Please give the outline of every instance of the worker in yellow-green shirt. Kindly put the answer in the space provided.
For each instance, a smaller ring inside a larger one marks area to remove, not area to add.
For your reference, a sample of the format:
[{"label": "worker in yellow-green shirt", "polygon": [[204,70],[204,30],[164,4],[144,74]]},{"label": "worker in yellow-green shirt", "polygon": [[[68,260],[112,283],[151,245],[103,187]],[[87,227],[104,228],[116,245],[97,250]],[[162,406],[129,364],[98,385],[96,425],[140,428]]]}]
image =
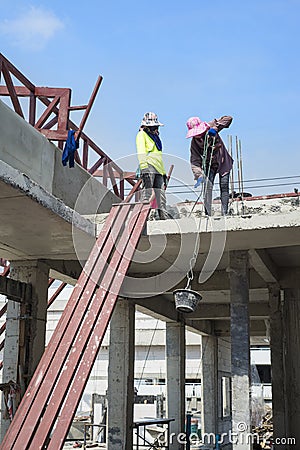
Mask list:
[{"label": "worker in yellow-green shirt", "polygon": [[162,156],[162,143],[159,134],[159,127],[164,125],[159,122],[156,114],[152,112],[145,113],[138,133],[136,137],[136,144],[139,163],[143,184],[142,201],[150,201],[155,198],[158,212],[160,219],[164,220],[169,218],[166,207],[166,201],[165,190],[167,182],[166,170],[165,172]]}]

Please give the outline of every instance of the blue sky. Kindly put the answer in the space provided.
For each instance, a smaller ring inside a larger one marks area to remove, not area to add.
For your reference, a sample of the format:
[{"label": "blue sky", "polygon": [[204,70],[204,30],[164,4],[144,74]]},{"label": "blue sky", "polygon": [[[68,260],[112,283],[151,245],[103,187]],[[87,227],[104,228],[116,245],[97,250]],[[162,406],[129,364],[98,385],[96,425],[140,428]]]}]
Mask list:
[{"label": "blue sky", "polygon": [[[0,1],[0,51],[38,86],[72,87],[73,104],[86,103],[98,75],[102,75],[104,79],[85,131],[113,158],[124,168],[134,170],[137,163],[135,157],[128,159],[127,155],[135,153],[135,135],[144,112],[154,110],[165,125],[161,132],[167,162],[175,162],[174,177],[181,178],[183,170],[187,182],[193,183],[189,165],[189,141],[185,139],[187,118],[196,115],[205,121],[226,114],[234,116],[233,126],[221,133],[226,143],[228,132],[242,140],[244,179],[252,179],[299,175],[300,150],[297,138],[300,94],[299,30],[300,0],[256,0],[244,2],[234,0],[209,2],[155,1],[142,2],[74,1]],[[292,187],[267,188],[267,192],[288,192]],[[181,158],[187,162],[181,165]]]}]

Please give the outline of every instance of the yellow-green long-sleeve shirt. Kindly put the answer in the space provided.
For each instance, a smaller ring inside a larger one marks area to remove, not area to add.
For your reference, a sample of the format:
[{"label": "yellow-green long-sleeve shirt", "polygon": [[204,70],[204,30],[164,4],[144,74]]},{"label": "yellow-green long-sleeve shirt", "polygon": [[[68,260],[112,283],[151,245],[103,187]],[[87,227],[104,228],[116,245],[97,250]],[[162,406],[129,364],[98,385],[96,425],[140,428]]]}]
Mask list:
[{"label": "yellow-green long-sleeve shirt", "polygon": [[142,170],[148,167],[148,164],[152,165],[158,172],[162,175],[166,174],[163,163],[162,155],[162,151],[158,150],[156,146],[154,141],[142,130],[137,133],[136,139],[136,144],[138,157],[141,171]]}]

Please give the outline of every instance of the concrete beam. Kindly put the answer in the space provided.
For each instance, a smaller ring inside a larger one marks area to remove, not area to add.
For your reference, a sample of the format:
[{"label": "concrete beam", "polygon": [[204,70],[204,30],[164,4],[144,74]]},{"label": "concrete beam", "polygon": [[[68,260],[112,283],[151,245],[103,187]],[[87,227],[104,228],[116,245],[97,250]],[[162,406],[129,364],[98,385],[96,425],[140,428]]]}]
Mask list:
[{"label": "concrete beam", "polygon": [[[214,331],[217,336],[224,337],[230,337],[230,321],[228,320],[218,320],[214,321]],[[250,336],[253,336],[266,337],[266,325],[264,320],[251,320],[250,325]]]},{"label": "concrete beam", "polygon": [[32,285],[29,283],[22,282],[9,278],[4,277],[0,277],[0,294],[7,296],[11,300],[16,302],[23,303],[27,302],[31,299],[32,293]]},{"label": "concrete beam", "polygon": [[[136,302],[137,310],[146,314],[148,314],[150,309],[152,316],[160,320],[167,321],[175,321],[186,320],[195,322],[196,321],[223,319],[230,319],[230,303],[200,303],[195,312],[183,314],[177,312],[173,301],[167,296],[161,296],[137,300]],[[250,317],[253,319],[264,319],[269,318],[269,307],[268,303],[262,302],[249,303]]]},{"label": "concrete beam", "polygon": [[208,320],[196,320],[190,319],[188,315],[179,313],[176,310],[174,302],[170,301],[167,297],[162,296],[154,298],[141,299],[135,300],[136,310],[143,313],[160,320],[167,322],[180,322],[186,325],[189,330],[200,334],[209,335],[213,334],[213,328],[212,323]]},{"label": "concrete beam", "polygon": [[[186,274],[181,272],[170,272],[166,273],[152,272],[147,272],[146,272],[145,268],[143,273],[134,273],[129,271],[129,275],[123,282],[121,295],[124,297],[134,298],[141,293],[142,298],[155,296],[161,294],[172,294],[173,290],[183,288],[186,286]],[[194,271],[194,278],[190,287],[194,290],[203,292],[212,291],[229,291],[230,287],[228,274],[226,270],[216,270],[206,282],[201,284],[198,283],[199,271]],[[249,285],[250,289],[267,289],[267,284],[258,274],[254,269],[249,269]]]},{"label": "concrete beam", "polygon": [[214,335],[214,322],[210,320],[198,320],[186,319],[185,321],[186,327],[188,330],[201,335]]},{"label": "concrete beam", "polygon": [[[189,319],[198,320],[203,320],[230,319],[230,314],[231,304],[217,304],[200,304],[196,311],[192,313],[185,314]],[[250,319],[264,319],[269,318],[270,312],[268,303],[257,302],[259,303],[250,303],[249,305]]]},{"label": "concrete beam", "polygon": [[145,314],[149,314],[153,317],[160,320],[167,322],[171,321],[176,322],[181,321],[182,315],[176,311],[175,305],[173,301],[169,300],[167,296],[162,295],[155,297],[150,298],[136,299],[135,302],[137,311],[141,312]]},{"label": "concrete beam", "polygon": [[262,278],[265,282],[270,283],[277,283],[279,278],[279,274],[277,266],[274,263],[265,249],[250,249],[249,252],[250,262],[252,266]]},{"label": "concrete beam", "polygon": [[300,288],[300,267],[287,267],[285,268],[281,268],[280,271],[280,278],[279,282],[282,289],[296,288]]},{"label": "concrete beam", "polygon": [[79,261],[57,260],[45,260],[44,262],[49,266],[50,270],[50,277],[54,278],[67,283],[71,285],[75,285],[83,269],[82,265]]}]

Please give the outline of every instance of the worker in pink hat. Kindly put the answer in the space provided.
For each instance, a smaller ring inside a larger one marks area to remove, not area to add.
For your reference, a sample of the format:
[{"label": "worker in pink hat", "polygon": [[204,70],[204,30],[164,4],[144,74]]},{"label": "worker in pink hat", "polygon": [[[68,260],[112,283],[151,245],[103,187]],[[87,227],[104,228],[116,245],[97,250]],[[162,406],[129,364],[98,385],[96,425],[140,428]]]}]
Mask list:
[{"label": "worker in pink hat", "polygon": [[192,138],[190,149],[190,161],[193,174],[196,181],[195,188],[204,180],[204,199],[205,213],[210,216],[211,215],[212,193],[214,181],[217,173],[219,174],[221,203],[222,209],[222,214],[226,215],[228,211],[229,195],[229,178],[233,163],[233,160],[229,154],[219,134],[223,128],[228,128],[232,122],[232,117],[228,116],[223,116],[208,122],[201,121],[200,117],[192,117],[188,119],[187,126],[188,130],[186,138]]}]

